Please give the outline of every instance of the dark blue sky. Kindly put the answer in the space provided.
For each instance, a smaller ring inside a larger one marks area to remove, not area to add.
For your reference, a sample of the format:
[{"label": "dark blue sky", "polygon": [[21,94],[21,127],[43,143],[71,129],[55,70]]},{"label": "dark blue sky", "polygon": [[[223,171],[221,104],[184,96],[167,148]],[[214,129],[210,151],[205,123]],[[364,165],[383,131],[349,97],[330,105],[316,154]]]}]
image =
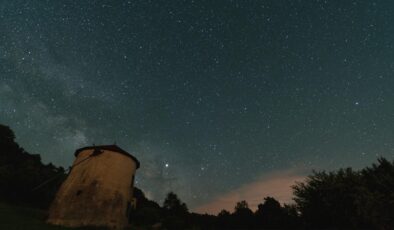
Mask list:
[{"label": "dark blue sky", "polygon": [[[141,168],[138,172],[138,185],[152,198],[160,202],[168,190],[174,190],[193,210],[240,188],[265,179],[270,175],[291,171],[293,176],[304,176],[313,169],[328,170],[349,166],[358,168],[373,163],[378,156],[394,157],[394,75],[394,4],[390,1],[289,1],[49,1],[3,1],[0,5],[0,122],[10,126],[16,133],[18,142],[30,152],[41,154],[44,161],[68,167],[72,162],[74,149],[93,144],[117,144],[141,160]],[[240,193],[239,198],[249,199]]]}]

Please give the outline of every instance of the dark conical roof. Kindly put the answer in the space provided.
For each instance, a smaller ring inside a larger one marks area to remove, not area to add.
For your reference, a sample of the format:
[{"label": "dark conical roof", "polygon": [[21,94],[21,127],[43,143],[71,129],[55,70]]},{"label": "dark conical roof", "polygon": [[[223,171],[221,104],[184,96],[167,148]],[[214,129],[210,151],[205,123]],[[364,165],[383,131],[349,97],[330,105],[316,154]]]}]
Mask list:
[{"label": "dark conical roof", "polygon": [[96,149],[107,150],[115,152],[122,154],[131,158],[136,162],[137,168],[137,170],[140,166],[140,162],[132,155],[119,147],[120,146],[114,145],[102,145],[98,146],[90,146],[81,148],[76,150],[74,155],[77,157],[79,153],[85,150],[94,149],[92,150]]}]

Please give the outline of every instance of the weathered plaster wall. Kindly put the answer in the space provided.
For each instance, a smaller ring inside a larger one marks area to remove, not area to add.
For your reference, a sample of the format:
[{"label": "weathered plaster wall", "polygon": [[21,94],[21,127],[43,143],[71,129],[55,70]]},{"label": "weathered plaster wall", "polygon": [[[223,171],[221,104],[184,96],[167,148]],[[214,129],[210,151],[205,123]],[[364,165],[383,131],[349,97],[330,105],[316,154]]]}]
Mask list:
[{"label": "weathered plaster wall", "polygon": [[79,153],[73,165],[76,165],[72,169],[68,177],[59,190],[57,195],[51,207],[48,222],[53,224],[73,227],[82,226],[107,226],[115,228],[123,228],[127,223],[127,202],[130,201],[132,193],[132,177],[135,173],[136,169],[136,163],[129,157],[116,152],[105,150],[100,150],[104,152],[96,156],[92,156],[88,160],[82,161],[93,153],[93,148]]}]

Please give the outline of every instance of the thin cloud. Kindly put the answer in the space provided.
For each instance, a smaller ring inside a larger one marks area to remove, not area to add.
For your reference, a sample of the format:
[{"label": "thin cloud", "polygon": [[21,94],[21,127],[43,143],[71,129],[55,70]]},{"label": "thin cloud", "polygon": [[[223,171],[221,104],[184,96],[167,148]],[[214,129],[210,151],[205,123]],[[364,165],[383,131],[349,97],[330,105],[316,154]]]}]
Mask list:
[{"label": "thin cloud", "polygon": [[305,178],[305,174],[302,170],[293,169],[289,170],[270,173],[267,175],[261,177],[257,180],[248,184],[244,185],[237,189],[217,197],[211,201],[196,208],[192,211],[199,213],[218,214],[223,208],[231,212],[234,208],[237,201],[246,200],[252,210],[256,210],[259,203],[262,203],[264,197],[270,196],[273,197],[282,203],[292,203],[292,191],[291,186],[295,184],[296,181],[303,181]]}]

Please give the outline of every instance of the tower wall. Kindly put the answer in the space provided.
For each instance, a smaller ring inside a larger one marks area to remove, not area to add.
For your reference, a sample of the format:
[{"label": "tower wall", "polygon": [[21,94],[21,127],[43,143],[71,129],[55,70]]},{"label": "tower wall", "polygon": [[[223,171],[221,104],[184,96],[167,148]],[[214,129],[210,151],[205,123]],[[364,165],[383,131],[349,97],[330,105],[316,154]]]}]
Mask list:
[{"label": "tower wall", "polygon": [[132,181],[138,164],[131,158],[123,154],[114,151],[104,150],[99,154],[94,154],[95,149],[87,149],[80,152],[74,162],[73,167],[67,178],[59,190],[51,206],[49,214],[48,222],[52,224],[72,227],[87,226],[105,226],[120,229],[126,226],[128,222],[129,201],[130,203],[133,189]]}]

